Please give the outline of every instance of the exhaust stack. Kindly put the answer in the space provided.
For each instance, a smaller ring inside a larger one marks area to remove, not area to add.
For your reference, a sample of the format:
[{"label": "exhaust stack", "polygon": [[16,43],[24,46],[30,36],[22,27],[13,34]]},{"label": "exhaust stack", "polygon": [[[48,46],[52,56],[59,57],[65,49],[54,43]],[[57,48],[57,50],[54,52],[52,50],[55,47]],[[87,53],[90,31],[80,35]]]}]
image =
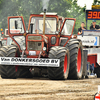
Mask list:
[{"label": "exhaust stack", "polygon": [[46,13],[46,9],[44,9],[44,13],[43,20],[43,35],[45,35],[45,25]]}]

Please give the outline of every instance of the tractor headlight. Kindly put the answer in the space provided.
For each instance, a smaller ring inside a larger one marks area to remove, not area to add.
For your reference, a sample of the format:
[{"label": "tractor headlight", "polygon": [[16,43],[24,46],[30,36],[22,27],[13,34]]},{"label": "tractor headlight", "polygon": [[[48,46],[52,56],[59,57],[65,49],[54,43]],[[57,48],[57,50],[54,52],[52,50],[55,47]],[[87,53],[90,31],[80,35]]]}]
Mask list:
[{"label": "tractor headlight", "polygon": [[56,44],[56,37],[51,37],[51,43],[52,45]]},{"label": "tractor headlight", "polygon": [[43,51],[46,51],[46,47],[43,47]]}]

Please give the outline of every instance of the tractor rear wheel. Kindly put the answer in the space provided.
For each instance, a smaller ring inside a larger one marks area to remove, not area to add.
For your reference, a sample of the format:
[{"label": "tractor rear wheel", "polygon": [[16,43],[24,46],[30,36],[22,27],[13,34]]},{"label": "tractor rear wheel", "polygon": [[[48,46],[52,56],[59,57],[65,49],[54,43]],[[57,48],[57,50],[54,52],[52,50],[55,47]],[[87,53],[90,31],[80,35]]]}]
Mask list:
[{"label": "tractor rear wheel", "polygon": [[[0,73],[2,78],[6,78],[7,77],[6,72],[7,72],[6,65],[0,65]],[[7,53],[7,51],[8,47],[6,46],[2,46],[4,47],[0,48],[0,57],[6,57]]]},{"label": "tractor rear wheel", "polygon": [[[6,66],[7,72],[7,78],[9,78],[13,79],[17,78],[17,73],[16,72],[15,65],[8,65]],[[16,55],[17,47],[12,45],[10,45],[7,52],[7,57],[15,57]]]},{"label": "tractor rear wheel", "polygon": [[[19,78],[32,78],[33,76],[30,71],[29,68],[29,67],[18,66],[17,70],[17,74]],[[10,44],[13,46],[18,47],[14,41]],[[20,43],[24,41],[23,40],[22,38],[18,38],[18,40]],[[19,49],[17,52],[17,57],[20,57],[19,53]]]},{"label": "tractor rear wheel", "polygon": [[56,80],[63,79],[67,79],[69,71],[69,63],[70,65],[69,59],[70,61],[69,54],[69,50],[65,47],[55,46],[57,47],[52,47],[49,53],[49,58],[52,59],[60,59],[60,66],[58,67],[52,66],[54,67],[48,67],[48,75],[49,79],[58,79]]},{"label": "tractor rear wheel", "polygon": [[[15,68],[15,66],[13,65],[2,65],[0,66],[1,76],[3,78],[9,78],[13,79],[17,78],[17,74]],[[15,57],[16,56],[17,48],[16,46],[10,45],[10,47],[9,45],[7,49],[9,50],[6,50],[5,55],[3,53],[4,57]],[[1,57],[1,52],[0,55]]]},{"label": "tractor rear wheel", "polygon": [[82,78],[83,70],[83,51],[82,42],[80,40],[76,39],[72,39],[69,41],[69,45],[70,57],[70,65],[68,78],[73,79],[78,79]]},{"label": "tractor rear wheel", "polygon": [[[22,66],[23,67],[13,65],[11,65],[9,66],[8,67],[9,74],[8,72],[9,76],[9,77],[14,78],[12,77],[16,78],[18,77],[21,78],[31,78],[32,76],[31,71],[30,73],[29,68],[30,67],[26,68]],[[8,57],[20,57],[20,53],[18,47],[15,45],[11,45],[8,50],[7,58]],[[17,67],[17,72],[16,70]]]},{"label": "tractor rear wheel", "polygon": [[17,47],[17,45],[14,41],[10,44]]}]

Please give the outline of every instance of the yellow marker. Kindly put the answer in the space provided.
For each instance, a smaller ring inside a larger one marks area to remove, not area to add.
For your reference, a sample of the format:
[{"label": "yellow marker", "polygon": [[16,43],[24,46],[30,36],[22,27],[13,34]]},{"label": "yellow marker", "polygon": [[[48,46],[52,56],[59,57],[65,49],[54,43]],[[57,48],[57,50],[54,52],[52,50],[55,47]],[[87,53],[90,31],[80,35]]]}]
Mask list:
[{"label": "yellow marker", "polygon": [[3,31],[2,27],[1,30],[2,31]]},{"label": "yellow marker", "polygon": [[26,33],[24,33],[23,36],[26,36]]},{"label": "yellow marker", "polygon": [[58,38],[60,38],[60,35],[58,35]]},{"label": "yellow marker", "polygon": [[92,9],[100,9],[100,5],[92,5]]}]

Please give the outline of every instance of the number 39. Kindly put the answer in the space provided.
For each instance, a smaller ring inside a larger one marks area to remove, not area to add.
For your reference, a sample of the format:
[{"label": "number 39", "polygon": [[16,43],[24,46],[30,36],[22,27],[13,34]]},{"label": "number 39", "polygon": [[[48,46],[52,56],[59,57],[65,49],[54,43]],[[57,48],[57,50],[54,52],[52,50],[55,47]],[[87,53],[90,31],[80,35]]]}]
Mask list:
[{"label": "number 39", "polygon": [[95,12],[89,11],[88,14],[88,19],[100,19],[100,12],[94,11]]}]

